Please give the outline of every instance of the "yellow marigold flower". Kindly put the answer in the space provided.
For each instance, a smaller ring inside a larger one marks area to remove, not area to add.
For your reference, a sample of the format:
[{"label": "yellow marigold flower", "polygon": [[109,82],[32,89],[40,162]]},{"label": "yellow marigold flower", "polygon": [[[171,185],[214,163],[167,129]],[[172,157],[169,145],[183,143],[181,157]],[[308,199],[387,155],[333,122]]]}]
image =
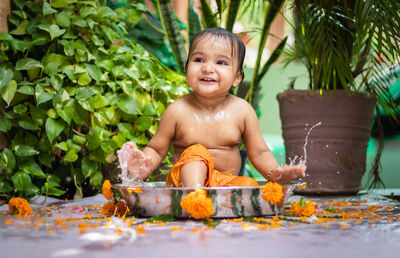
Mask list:
[{"label": "yellow marigold flower", "polygon": [[32,209],[27,200],[23,198],[17,197],[15,198],[11,198],[9,201],[8,205],[10,213],[15,214],[19,214],[23,215],[32,213]]},{"label": "yellow marigold flower", "polygon": [[303,203],[302,205],[300,201],[295,201],[297,202],[291,203],[290,213],[294,215],[300,216],[304,216],[308,217],[311,216],[316,213],[315,203],[310,201],[305,201],[304,205]]},{"label": "yellow marigold flower", "polygon": [[109,180],[105,180],[102,187],[102,193],[104,197],[108,200],[110,200],[114,198],[113,193],[111,189],[111,185]]},{"label": "yellow marigold flower", "polygon": [[267,183],[261,187],[262,193],[262,197],[265,201],[270,203],[272,204],[276,204],[280,205],[283,199],[283,191],[282,187],[279,183],[269,182]]},{"label": "yellow marigold flower", "polygon": [[210,217],[214,212],[213,204],[211,198],[206,196],[206,191],[202,189],[196,187],[195,191],[188,194],[184,197],[180,203],[181,207],[185,210],[195,219],[201,219]]},{"label": "yellow marigold flower", "polygon": [[109,202],[104,203],[101,213],[104,215],[110,215],[123,216],[127,214],[130,211],[125,202],[121,200],[119,200],[116,204]]}]

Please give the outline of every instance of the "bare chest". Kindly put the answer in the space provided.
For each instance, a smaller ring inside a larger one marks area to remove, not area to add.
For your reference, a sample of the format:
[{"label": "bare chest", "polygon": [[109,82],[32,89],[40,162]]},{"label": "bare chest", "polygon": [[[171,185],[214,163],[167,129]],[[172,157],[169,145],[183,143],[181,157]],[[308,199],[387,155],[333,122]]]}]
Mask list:
[{"label": "bare chest", "polygon": [[204,115],[202,116],[197,116],[194,114],[192,118],[184,121],[178,125],[174,141],[174,146],[187,147],[194,144],[201,144],[210,149],[226,149],[231,147],[240,143],[242,137],[242,133],[240,127],[237,122],[222,114],[211,116]]}]

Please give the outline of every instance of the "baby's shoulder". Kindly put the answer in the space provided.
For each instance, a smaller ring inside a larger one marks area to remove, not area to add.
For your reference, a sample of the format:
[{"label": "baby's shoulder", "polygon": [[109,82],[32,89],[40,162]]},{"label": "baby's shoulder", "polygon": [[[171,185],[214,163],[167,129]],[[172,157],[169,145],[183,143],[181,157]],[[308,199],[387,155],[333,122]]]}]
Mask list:
[{"label": "baby's shoulder", "polygon": [[165,113],[172,115],[178,115],[182,113],[186,113],[188,109],[188,105],[187,101],[184,96],[176,100],[168,106],[166,111]]},{"label": "baby's shoulder", "polygon": [[230,108],[232,108],[238,111],[241,110],[239,111],[247,112],[252,109],[251,105],[245,100],[239,97],[232,95],[230,95],[230,100],[228,106]]}]

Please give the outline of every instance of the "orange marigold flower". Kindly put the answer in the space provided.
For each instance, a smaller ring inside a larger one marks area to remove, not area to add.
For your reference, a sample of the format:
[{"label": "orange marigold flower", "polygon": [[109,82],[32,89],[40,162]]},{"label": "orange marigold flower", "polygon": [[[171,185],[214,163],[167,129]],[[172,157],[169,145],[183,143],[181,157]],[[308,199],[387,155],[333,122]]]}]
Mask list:
[{"label": "orange marigold flower", "polygon": [[293,203],[291,203],[290,213],[294,215],[301,216],[306,216],[308,217],[316,213],[315,203],[310,201],[305,201],[305,203],[303,199],[303,201],[297,201]]},{"label": "orange marigold flower", "polygon": [[283,199],[283,191],[282,187],[279,183],[269,182],[267,183],[261,187],[262,193],[262,197],[265,201],[270,203],[272,204],[276,204],[280,205]]},{"label": "orange marigold flower", "polygon": [[27,200],[23,198],[17,197],[15,198],[11,198],[9,201],[8,205],[10,213],[15,214],[19,214],[23,215],[32,213],[32,209]]},{"label": "orange marigold flower", "polygon": [[206,196],[206,191],[202,189],[196,187],[195,191],[188,194],[184,197],[180,203],[181,207],[185,210],[195,219],[201,219],[210,217],[214,212],[213,204],[211,198]]},{"label": "orange marigold flower", "polygon": [[109,202],[104,203],[101,213],[104,215],[110,215],[123,216],[127,214],[130,211],[125,202],[121,200],[119,200],[116,204]]},{"label": "orange marigold flower", "polygon": [[111,185],[109,180],[105,180],[102,187],[102,192],[104,197],[108,200],[110,200],[114,198],[113,193],[111,189]]},{"label": "orange marigold flower", "polygon": [[143,189],[139,187],[130,187],[132,188],[128,188],[127,190],[129,194],[134,193],[139,193],[143,192]]},{"label": "orange marigold flower", "polygon": [[173,226],[169,229],[172,231],[178,231],[179,230],[184,231],[185,229],[183,227],[179,226]]}]

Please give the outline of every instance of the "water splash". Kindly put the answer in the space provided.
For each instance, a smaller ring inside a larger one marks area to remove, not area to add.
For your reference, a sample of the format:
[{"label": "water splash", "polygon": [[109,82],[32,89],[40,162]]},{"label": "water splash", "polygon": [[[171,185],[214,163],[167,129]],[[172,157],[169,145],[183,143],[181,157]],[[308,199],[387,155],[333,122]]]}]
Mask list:
[{"label": "water splash", "polygon": [[309,130],[307,134],[305,139],[305,143],[303,147],[303,150],[304,154],[303,158],[304,159],[300,158],[299,163],[299,165],[305,165],[307,160],[307,152],[306,147],[308,143],[308,138],[312,130],[316,127],[321,125],[322,123],[323,122],[318,122],[318,123],[312,126]]},{"label": "water splash", "polygon": [[128,161],[133,158],[132,157],[133,153],[129,151],[128,152],[127,146],[133,143],[129,142],[126,142],[121,148],[118,153],[119,167],[121,169],[121,173],[117,176],[122,180],[122,186],[139,186],[143,185],[143,181],[139,179],[132,176],[128,171]]},{"label": "water splash", "polygon": [[[307,152],[306,148],[308,144],[308,139],[311,132],[314,128],[321,125],[322,123],[323,122],[318,122],[318,123],[312,126],[309,130],[307,134],[306,133],[305,143],[303,147],[303,156],[300,156],[300,157],[296,155],[292,158],[290,157],[288,157],[289,161],[289,165],[297,165],[295,164],[301,165],[305,165],[307,160]],[[295,162],[298,160],[298,163]],[[305,125],[308,126],[308,124]],[[310,142],[313,143],[313,141]],[[308,174],[307,175],[308,177]]]}]

